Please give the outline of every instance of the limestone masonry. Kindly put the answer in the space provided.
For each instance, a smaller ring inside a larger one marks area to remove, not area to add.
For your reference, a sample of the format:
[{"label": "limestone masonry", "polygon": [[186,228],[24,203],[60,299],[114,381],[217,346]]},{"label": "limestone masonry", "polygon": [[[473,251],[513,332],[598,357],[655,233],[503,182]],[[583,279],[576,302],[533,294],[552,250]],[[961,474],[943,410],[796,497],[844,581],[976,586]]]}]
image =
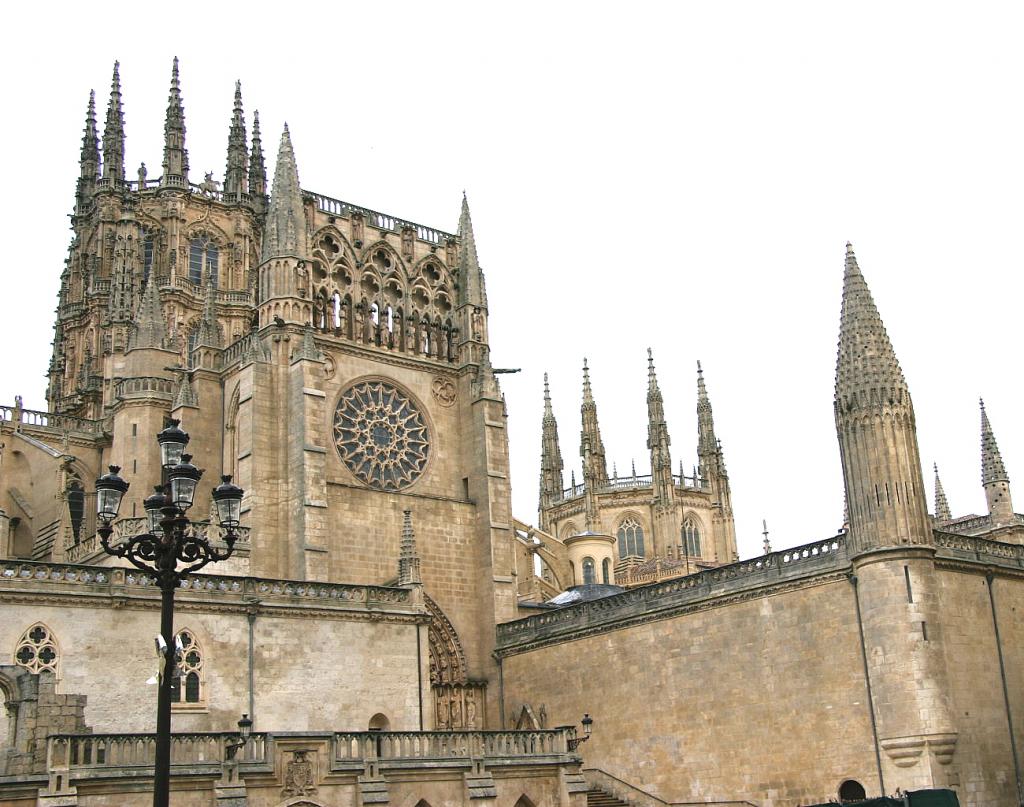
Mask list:
[{"label": "limestone masonry", "polygon": [[[648,474],[608,467],[587,362],[583,363],[580,445],[583,479],[566,482],[558,428],[545,378],[537,525],[512,517],[505,402],[490,357],[487,292],[465,196],[455,233],[438,230],[303,189],[287,125],[269,183],[257,113],[247,129],[240,84],[235,89],[223,179],[191,183],[178,60],[170,84],[161,175],[127,178],[119,71],[116,63],[102,133],[90,94],[72,220],[74,233],[61,280],[45,411],[0,405],[0,686],[7,724],[0,732],[0,805],[145,805],[152,778],[156,664],[151,642],[159,629],[159,592],[149,576],[104,554],[96,533],[94,480],[113,464],[130,484],[115,526],[115,543],[147,530],[143,502],[162,477],[154,438],[169,417],[179,419],[205,477],[190,518],[217,540],[208,481],[229,473],[243,490],[241,539],[232,558],[186,580],[177,594],[175,631],[182,641],[173,715],[172,804],[201,806],[474,805],[525,807],[716,802],[781,807],[931,787],[953,787],[964,805],[992,807],[1024,804],[1024,518],[1013,510],[1009,479],[985,405],[981,406],[982,480],[990,512],[954,518],[935,468],[933,516],[929,514],[910,391],[851,244],[847,244],[835,392],[835,417],[845,479],[846,525],[812,544],[738,558],[729,476],[702,368],[696,375],[697,467],[675,467],[653,353],[648,351]],[[256,722],[250,741],[234,756],[227,742],[243,712]],[[586,712],[595,722],[587,739],[576,726]]]}]

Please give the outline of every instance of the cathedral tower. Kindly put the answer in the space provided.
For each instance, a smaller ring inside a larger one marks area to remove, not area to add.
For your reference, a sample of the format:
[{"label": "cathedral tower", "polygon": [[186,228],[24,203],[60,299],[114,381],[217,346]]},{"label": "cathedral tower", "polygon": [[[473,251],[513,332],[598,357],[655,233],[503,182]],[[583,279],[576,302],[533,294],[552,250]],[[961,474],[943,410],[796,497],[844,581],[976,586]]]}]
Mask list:
[{"label": "cathedral tower", "polygon": [[944,652],[939,583],[918,449],[913,406],[907,384],[853,250],[847,245],[835,389],[835,413],[849,514],[848,548],[853,559],[853,581],[872,696],[871,704],[886,791],[946,785],[955,780],[956,767],[953,761],[957,739],[949,698],[949,681]]}]

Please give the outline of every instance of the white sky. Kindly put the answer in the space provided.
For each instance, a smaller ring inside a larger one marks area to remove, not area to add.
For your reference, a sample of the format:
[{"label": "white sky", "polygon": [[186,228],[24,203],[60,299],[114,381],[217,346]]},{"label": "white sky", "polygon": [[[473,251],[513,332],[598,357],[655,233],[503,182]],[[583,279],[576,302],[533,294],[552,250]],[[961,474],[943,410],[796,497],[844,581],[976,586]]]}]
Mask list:
[{"label": "white sky", "polygon": [[290,123],[303,187],[453,232],[464,187],[468,193],[490,298],[492,350],[496,366],[524,368],[502,380],[509,406],[515,511],[521,519],[536,520],[543,371],[549,371],[568,480],[578,456],[581,361],[588,356],[609,465],[646,472],[646,347],[654,348],[677,465],[696,462],[695,361],[702,359],[731,478],[741,556],[761,551],[761,518],[767,518],[775,549],[831,535],[842,519],[842,482],[831,407],[845,241],[852,240],[914,394],[927,487],[937,460],[954,515],[982,511],[977,398],[983,394],[1022,510],[1024,506],[1024,425],[1020,412],[1021,224],[1024,214],[1022,5],[985,3],[477,3],[177,4],[169,15],[161,4],[15,4],[5,11],[6,44],[0,51],[5,125],[0,132],[5,168],[0,204],[7,258],[0,289],[1,403],[21,392],[28,408],[44,408],[44,381],[88,91],[96,88],[101,128],[113,59],[121,59],[129,178],[142,160],[159,176],[170,58],[180,56],[192,180],[211,169],[222,179],[234,80],[242,79],[247,125],[258,107],[271,169],[282,121]]}]

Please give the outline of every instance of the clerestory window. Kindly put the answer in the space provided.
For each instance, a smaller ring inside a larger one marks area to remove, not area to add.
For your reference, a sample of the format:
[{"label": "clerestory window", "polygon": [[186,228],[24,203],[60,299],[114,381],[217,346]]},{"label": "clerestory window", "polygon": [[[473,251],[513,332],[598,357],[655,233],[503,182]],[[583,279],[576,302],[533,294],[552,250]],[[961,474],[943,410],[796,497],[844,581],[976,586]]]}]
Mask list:
[{"label": "clerestory window", "polygon": [[218,281],[219,248],[208,236],[200,236],[191,240],[189,251],[188,280],[199,287],[211,281],[215,287]]},{"label": "clerestory window", "polygon": [[621,523],[617,533],[619,558],[623,559],[627,557],[645,557],[644,536],[643,528],[635,518],[629,516]]},{"label": "clerestory window", "polygon": [[702,555],[701,546],[701,537],[700,528],[694,520],[688,518],[684,523],[682,531],[687,554],[690,556],[700,557]]},{"label": "clerestory window", "polygon": [[595,563],[593,558],[585,557],[582,562],[583,578],[584,585],[591,585],[597,583]]}]

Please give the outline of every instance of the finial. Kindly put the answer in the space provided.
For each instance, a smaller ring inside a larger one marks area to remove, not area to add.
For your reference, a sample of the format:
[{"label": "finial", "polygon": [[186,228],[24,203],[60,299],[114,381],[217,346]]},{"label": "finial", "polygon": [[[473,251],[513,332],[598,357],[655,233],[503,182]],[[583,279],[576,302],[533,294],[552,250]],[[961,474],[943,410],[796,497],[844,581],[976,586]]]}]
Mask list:
[{"label": "finial", "polygon": [[769,533],[766,522],[764,518],[762,522],[763,526],[763,539],[764,553],[765,555],[770,554],[772,550],[769,540]]},{"label": "finial", "polygon": [[852,243],[848,240],[846,243],[846,251],[847,255],[853,255],[854,251]]}]

